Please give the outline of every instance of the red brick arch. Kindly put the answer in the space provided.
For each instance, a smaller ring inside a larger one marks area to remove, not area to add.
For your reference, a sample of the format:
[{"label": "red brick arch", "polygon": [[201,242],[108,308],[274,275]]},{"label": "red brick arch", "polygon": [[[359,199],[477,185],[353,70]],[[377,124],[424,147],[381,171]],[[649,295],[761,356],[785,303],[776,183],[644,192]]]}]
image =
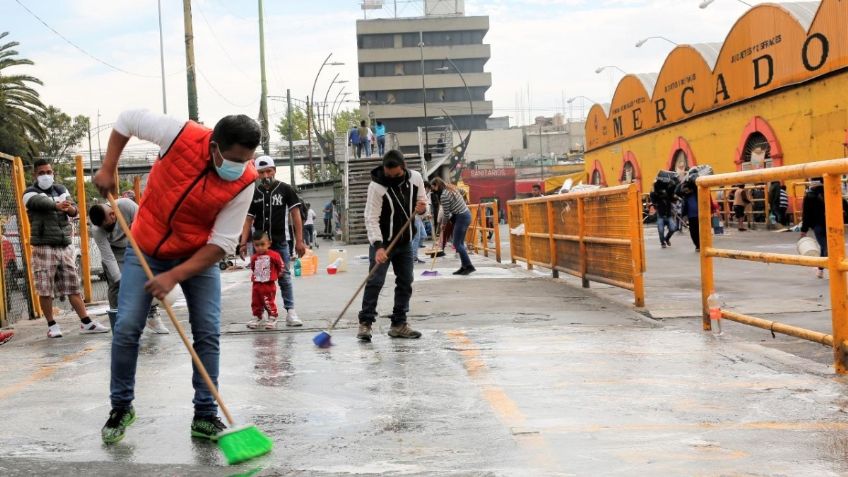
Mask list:
[{"label": "red brick arch", "polygon": [[735,162],[737,171],[742,170],[743,160],[745,145],[749,138],[753,133],[758,132],[767,138],[769,145],[769,153],[772,162],[771,167],[778,167],[782,166],[784,161],[782,148],[776,134],[768,122],[760,116],[755,116],[749,122],[744,129],[738,146],[736,150]]},{"label": "red brick arch", "polygon": [[672,145],[668,161],[667,170],[674,171],[675,166],[674,162],[677,152],[682,150],[686,155],[689,163],[689,167],[697,166],[697,162],[694,154],[687,140],[682,137],[677,137],[674,141]]},{"label": "red brick arch", "polygon": [[607,182],[603,168],[602,164],[599,160],[595,160],[591,171],[588,179],[590,184],[596,171],[599,173],[601,180],[601,187],[607,187]]},{"label": "red brick arch", "polygon": [[621,172],[619,178],[619,183],[624,184],[623,180],[625,164],[630,163],[633,169],[633,181],[637,184],[641,191],[641,184],[642,178],[641,169],[637,159],[635,155],[632,151],[626,151],[622,157],[621,168]]}]

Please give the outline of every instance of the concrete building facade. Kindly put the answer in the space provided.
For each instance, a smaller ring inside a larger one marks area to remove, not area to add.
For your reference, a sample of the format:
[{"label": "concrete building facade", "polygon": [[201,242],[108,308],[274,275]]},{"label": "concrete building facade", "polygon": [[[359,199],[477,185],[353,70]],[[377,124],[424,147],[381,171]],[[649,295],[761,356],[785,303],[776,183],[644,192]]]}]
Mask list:
[{"label": "concrete building facade", "polygon": [[[403,152],[418,153],[418,128],[425,125],[425,90],[427,109],[427,124],[431,127],[450,125],[447,114],[458,129],[486,130],[486,119],[492,114],[492,103],[486,100],[486,93],[492,83],[491,74],[484,70],[491,53],[490,46],[483,42],[489,28],[489,18],[485,16],[464,16],[460,10],[448,15],[443,9],[427,9],[438,13],[422,17],[357,20],[357,38],[361,110],[372,120],[381,120],[390,132],[397,133]],[[469,102],[469,95],[473,106],[473,116]]]}]

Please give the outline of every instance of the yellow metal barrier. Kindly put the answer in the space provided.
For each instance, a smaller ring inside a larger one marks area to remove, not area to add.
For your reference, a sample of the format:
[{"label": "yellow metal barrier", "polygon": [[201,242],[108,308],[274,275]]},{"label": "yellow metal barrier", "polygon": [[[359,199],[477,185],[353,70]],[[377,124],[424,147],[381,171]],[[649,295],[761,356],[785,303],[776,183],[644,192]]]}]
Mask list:
[{"label": "yellow metal barrier", "polygon": [[644,307],[644,280],[645,262],[642,219],[642,201],[636,184],[531,199],[508,201],[507,212],[510,230],[510,249],[512,262],[519,260],[526,262],[529,270],[535,265],[551,269],[555,279],[561,271],[581,278],[584,287],[588,287],[590,280],[634,291],[635,306]]},{"label": "yellow metal barrier", "polygon": [[85,303],[92,303],[92,291],[89,238],[87,213],[88,213],[84,174],[84,167],[82,155],[75,156],[76,168],[76,181],[79,231],[79,238],[81,254],[81,273],[83,288],[83,296]]},{"label": "yellow metal barrier", "polygon": [[23,200],[23,195],[26,188],[26,183],[23,163],[20,157],[14,157],[14,169],[16,193],[18,206],[19,228],[19,237],[22,249],[22,258],[25,262],[26,266],[28,287],[30,298],[32,304],[35,317],[39,317],[43,315],[38,297],[35,288],[34,276],[32,268],[32,251],[30,239],[31,235],[30,223]]},{"label": "yellow metal barrier", "polygon": [[[697,180],[701,239],[701,270],[703,330],[712,330],[707,301],[709,296],[715,292],[713,258],[737,259],[761,262],[813,267],[826,267],[830,274],[830,293],[832,309],[832,336],[805,329],[727,311],[721,309],[721,318],[832,346],[834,351],[834,365],[837,373],[845,375],[848,371],[848,361],[846,357],[848,333],[848,302],[845,271],[848,271],[848,263],[845,259],[845,243],[842,210],[841,175],[848,173],[848,158],[797,165],[701,177]],[[824,189],[826,216],[827,240],[829,256],[825,258],[771,253],[747,252],[714,248],[711,231],[710,188],[741,183],[755,183],[820,177],[824,177]]]},{"label": "yellow metal barrier", "polygon": [[[499,213],[499,205],[497,201],[493,202],[476,204],[469,204],[468,206],[472,216],[471,224],[466,234],[466,243],[468,248],[478,254],[482,250],[485,257],[489,256],[489,233],[494,240],[494,250],[497,262],[500,263],[502,258],[501,249],[499,224],[500,220]],[[488,227],[488,218],[486,215],[486,209],[493,209],[492,222],[492,226]]]}]

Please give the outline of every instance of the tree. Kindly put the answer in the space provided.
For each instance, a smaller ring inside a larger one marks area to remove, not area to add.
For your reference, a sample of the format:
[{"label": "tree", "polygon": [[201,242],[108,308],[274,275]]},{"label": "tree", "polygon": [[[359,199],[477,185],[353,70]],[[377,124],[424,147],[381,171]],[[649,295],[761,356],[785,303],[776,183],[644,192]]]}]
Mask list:
[{"label": "tree", "polygon": [[65,156],[68,149],[78,146],[86,135],[90,128],[90,122],[88,117],[80,115],[72,118],[54,106],[48,106],[40,120],[44,130],[44,137],[39,143],[40,153],[44,156],[60,162]]},{"label": "tree", "polygon": [[311,177],[314,182],[321,182],[340,179],[343,172],[338,163],[330,162],[326,162],[324,172],[322,173],[319,164],[313,164],[311,167],[307,165],[302,167],[300,171],[301,176],[305,181],[309,182]]},{"label": "tree", "polygon": [[[291,140],[294,141],[307,139],[308,125],[306,112],[298,108],[292,108],[292,136]],[[286,114],[280,121],[276,128],[282,137],[284,142],[289,140],[289,130],[288,115]]]},{"label": "tree", "polygon": [[[9,154],[25,156],[31,158],[36,155],[36,148],[35,141],[41,140],[45,135],[39,119],[43,111],[44,107],[34,86],[43,84],[39,79],[32,76],[20,74],[10,74],[9,69],[16,66],[33,65],[31,60],[17,57],[18,53],[14,48],[20,44],[14,41],[0,44],[0,150]],[[8,36],[8,32],[1,32],[0,40]]]},{"label": "tree", "polygon": [[334,131],[348,131],[354,126],[358,126],[361,120],[360,109],[356,109],[343,111],[338,112],[334,118]]}]

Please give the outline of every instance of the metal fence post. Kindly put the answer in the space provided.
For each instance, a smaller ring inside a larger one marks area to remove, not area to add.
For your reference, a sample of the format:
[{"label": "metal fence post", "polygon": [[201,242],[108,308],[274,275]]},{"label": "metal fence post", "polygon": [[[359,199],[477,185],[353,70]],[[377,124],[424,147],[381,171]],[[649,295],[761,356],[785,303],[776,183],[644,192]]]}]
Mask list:
[{"label": "metal fence post", "polygon": [[508,201],[507,206],[507,222],[509,234],[510,251],[510,255],[511,263],[514,264],[518,263],[515,257],[515,243],[514,245],[515,236],[512,232],[512,229],[518,226],[513,224],[512,219],[512,209],[513,207]]},{"label": "metal fence post", "polygon": [[585,242],[585,205],[584,198],[579,197],[576,199],[577,203],[578,223],[579,257],[580,261],[579,268],[580,277],[582,281],[582,288],[590,288],[590,282],[586,276],[588,272],[588,253],[587,246]]},{"label": "metal fence post", "polygon": [[713,260],[707,253],[712,247],[711,212],[711,203],[710,188],[697,185],[696,189],[698,196],[698,209],[699,215],[698,224],[690,224],[690,226],[698,226],[700,234],[700,247],[702,306],[702,316],[703,328],[706,332],[711,330],[711,325],[707,300],[710,294],[714,293],[714,283]]},{"label": "metal fence post", "polygon": [[500,228],[500,212],[499,203],[496,199],[493,204],[494,208],[493,217],[494,234],[496,259],[498,263],[501,263],[502,254],[501,253]]},{"label": "metal fence post", "polygon": [[527,269],[531,271],[534,267],[532,261],[532,252],[530,240],[529,221],[529,205],[526,203],[522,203],[522,215],[524,226],[524,234],[525,252],[527,264]]},{"label": "metal fence post", "polygon": [[35,318],[42,316],[41,306],[35,288],[34,277],[32,266],[31,232],[29,219],[22,198],[26,188],[26,184],[23,163],[20,157],[15,157],[14,167],[16,172],[15,177],[17,200],[19,211],[19,237],[22,249],[23,258],[26,263],[28,284],[29,284],[30,299],[32,303]]},{"label": "metal fence post", "polygon": [[137,202],[140,203],[140,202],[142,198],[141,181],[141,177],[139,176],[135,176],[133,182],[133,187]]},{"label": "metal fence post", "polygon": [[645,307],[645,300],[642,247],[644,242],[642,236],[642,206],[639,193],[636,184],[631,184],[629,189],[630,203],[632,210],[630,215],[631,221],[629,229],[631,240],[631,252],[633,271],[633,281],[634,301],[636,307]]},{"label": "metal fence post", "polygon": [[556,242],[554,236],[554,214],[552,202],[550,199],[546,202],[547,216],[548,230],[550,250],[552,278],[559,278],[559,272],[556,267],[558,262]]},{"label": "metal fence post", "polygon": [[83,159],[81,155],[75,156],[76,166],[76,175],[79,235],[81,255],[81,273],[83,288],[83,296],[85,303],[92,303],[92,291],[90,261],[89,239],[87,217],[87,205],[84,175]]},{"label": "metal fence post", "polygon": [[841,175],[824,174],[826,226],[827,230],[828,258],[828,266],[830,278],[830,287],[832,314],[834,365],[837,374],[845,374],[848,370],[848,363],[846,363],[846,339],[848,339],[848,325],[846,313],[848,306],[848,297],[846,297],[846,280],[845,273],[839,270],[845,255],[845,245],[841,188]]}]

